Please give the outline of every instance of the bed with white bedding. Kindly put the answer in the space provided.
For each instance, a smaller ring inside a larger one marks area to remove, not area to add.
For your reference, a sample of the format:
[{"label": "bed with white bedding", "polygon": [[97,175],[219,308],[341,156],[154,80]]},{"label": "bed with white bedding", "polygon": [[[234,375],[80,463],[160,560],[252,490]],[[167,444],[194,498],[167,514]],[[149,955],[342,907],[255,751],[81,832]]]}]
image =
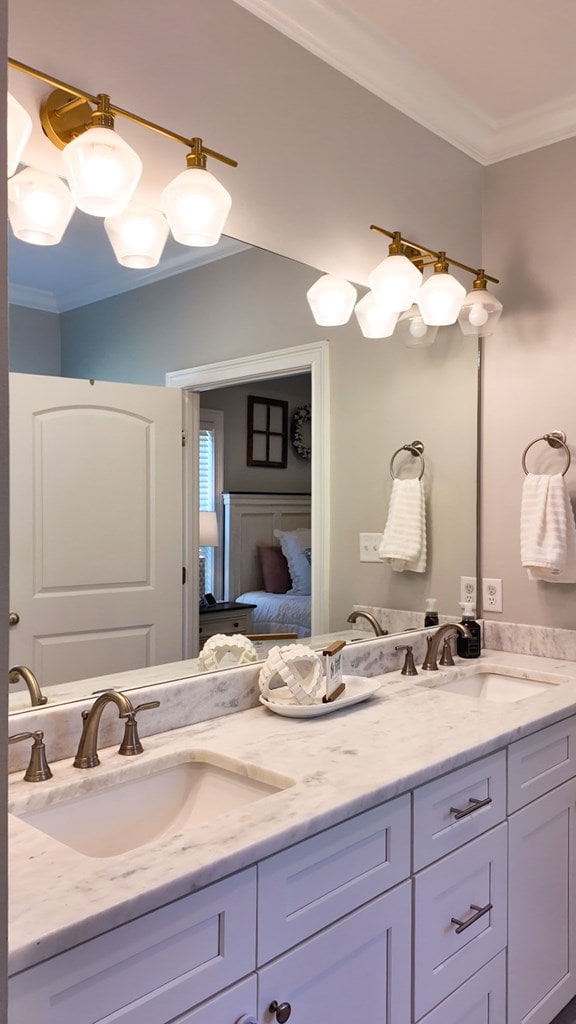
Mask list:
[{"label": "bed with white bedding", "polygon": [[310,571],[311,555],[310,522],[311,502],[309,494],[286,494],[229,492],[224,494],[224,556],[225,600],[235,600],[257,605],[252,614],[253,633],[295,632],[301,638],[311,635],[311,598]]}]

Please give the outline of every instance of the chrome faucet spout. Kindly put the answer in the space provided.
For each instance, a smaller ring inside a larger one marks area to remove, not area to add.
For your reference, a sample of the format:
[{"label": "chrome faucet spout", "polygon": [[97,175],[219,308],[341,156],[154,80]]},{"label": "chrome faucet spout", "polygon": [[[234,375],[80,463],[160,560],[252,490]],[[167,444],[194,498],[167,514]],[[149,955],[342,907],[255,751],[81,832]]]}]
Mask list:
[{"label": "chrome faucet spout", "polygon": [[350,623],[355,623],[358,618],[365,618],[370,624],[376,636],[382,636],[387,635],[388,631],[382,628],[374,616],[369,612],[361,610],[353,610],[348,617],[347,622]]},{"label": "chrome faucet spout", "polygon": [[437,660],[440,644],[448,634],[456,632],[465,637],[472,639],[472,635],[467,626],[461,623],[447,623],[438,627],[434,634],[428,638],[428,646],[422,669],[428,671],[437,671],[438,667]]},{"label": "chrome faucet spout", "polygon": [[114,703],[118,709],[119,718],[127,718],[135,713],[135,709],[127,696],[123,692],[110,690],[104,692],[97,698],[89,711],[82,711],[83,729],[73,766],[77,768],[91,768],[97,766],[100,762],[97,751],[98,732],[100,721],[104,708],[110,703]]},{"label": "chrome faucet spout", "polygon": [[30,695],[31,703],[32,707],[42,706],[47,703],[48,698],[42,694],[38,681],[32,670],[25,666],[15,666],[9,670],[9,683],[14,684],[18,683],[19,679],[22,678],[26,684]]}]

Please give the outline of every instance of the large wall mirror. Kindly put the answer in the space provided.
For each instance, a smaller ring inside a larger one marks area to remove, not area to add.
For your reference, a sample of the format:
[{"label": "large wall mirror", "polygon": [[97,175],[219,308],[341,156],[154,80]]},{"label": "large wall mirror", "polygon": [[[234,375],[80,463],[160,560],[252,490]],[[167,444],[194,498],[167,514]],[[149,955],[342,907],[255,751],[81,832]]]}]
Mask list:
[{"label": "large wall mirror", "polygon": [[[330,592],[314,595],[327,609],[327,628],[332,632],[349,630],[347,615],[356,604],[403,613],[390,621],[392,631],[422,625],[426,597],[436,597],[440,614],[457,614],[461,575],[476,575],[476,441],[478,378],[476,341],[463,336],[457,327],[441,329],[431,348],[408,348],[399,339],[364,340],[355,321],[343,328],[317,328],[304,297],[318,270],[229,239],[196,266],[170,273],[171,252],[156,280],[130,280],[130,271],[117,266],[89,218],[77,213],[62,253],[10,240],[10,313],[11,369],[18,373],[163,386],[167,372],[276,351],[327,340],[330,357],[330,497],[322,512],[324,528],[329,536]],[[310,464],[292,448],[285,467],[246,466],[246,404],[248,394],[288,403],[289,415],[309,403],[310,386],[304,374],[255,384],[234,392],[226,389],[202,392],[200,417],[219,415],[224,424],[220,486],[224,492],[275,495],[306,495],[311,489]],[[360,534],[383,531],[391,489],[390,461],[394,451],[417,439],[425,446],[422,460],[405,451],[395,462],[394,472],[412,476],[424,467],[428,547],[426,572],[397,572],[390,564],[360,561]],[[217,548],[213,567],[216,597],[237,598],[237,592],[224,593],[224,546]],[[46,693],[69,699],[72,691],[51,680]],[[93,272],[98,265],[101,285]]]}]

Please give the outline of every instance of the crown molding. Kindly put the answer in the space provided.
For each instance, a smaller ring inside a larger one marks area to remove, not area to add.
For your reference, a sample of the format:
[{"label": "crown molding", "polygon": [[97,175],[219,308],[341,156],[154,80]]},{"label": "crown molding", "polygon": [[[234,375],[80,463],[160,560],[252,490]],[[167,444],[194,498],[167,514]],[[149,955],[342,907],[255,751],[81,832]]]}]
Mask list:
[{"label": "crown molding", "polygon": [[576,135],[576,95],[543,106],[514,118],[500,121],[491,118],[468,101],[441,76],[424,68],[405,51],[394,45],[353,12],[342,8],[335,0],[291,0],[289,11],[285,10],[285,0],[234,0],[240,5],[421,125],[483,165],[487,165]]},{"label": "crown molding", "polygon": [[60,312],[54,295],[51,291],[30,287],[30,286],[8,283],[8,299],[9,305],[23,306],[29,308],[45,312],[58,313]]}]

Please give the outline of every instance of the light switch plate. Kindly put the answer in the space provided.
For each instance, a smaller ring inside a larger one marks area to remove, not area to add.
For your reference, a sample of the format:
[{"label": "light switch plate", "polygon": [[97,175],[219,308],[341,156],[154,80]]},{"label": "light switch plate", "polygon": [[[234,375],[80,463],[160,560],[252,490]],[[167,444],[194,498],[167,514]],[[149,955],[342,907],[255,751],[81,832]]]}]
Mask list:
[{"label": "light switch plate", "polygon": [[383,561],[378,556],[378,550],[382,540],[383,533],[360,533],[360,562],[379,562]]}]

